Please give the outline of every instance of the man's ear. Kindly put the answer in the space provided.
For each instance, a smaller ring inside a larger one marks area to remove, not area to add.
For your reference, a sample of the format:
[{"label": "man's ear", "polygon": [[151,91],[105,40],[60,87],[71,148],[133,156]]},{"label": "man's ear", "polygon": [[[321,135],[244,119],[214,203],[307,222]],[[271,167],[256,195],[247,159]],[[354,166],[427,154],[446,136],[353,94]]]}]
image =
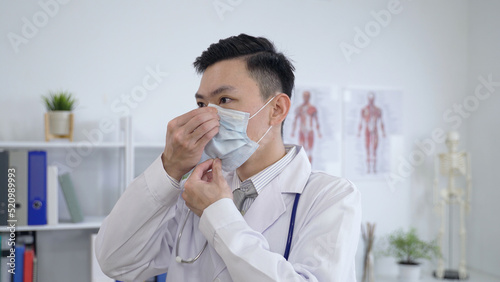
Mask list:
[{"label": "man's ear", "polygon": [[289,111],[291,106],[291,102],[290,99],[287,94],[283,93],[278,93],[275,98],[274,97],[275,101],[273,104],[272,103],[273,107],[271,114],[271,125],[274,126],[281,124],[285,119],[288,114]]}]

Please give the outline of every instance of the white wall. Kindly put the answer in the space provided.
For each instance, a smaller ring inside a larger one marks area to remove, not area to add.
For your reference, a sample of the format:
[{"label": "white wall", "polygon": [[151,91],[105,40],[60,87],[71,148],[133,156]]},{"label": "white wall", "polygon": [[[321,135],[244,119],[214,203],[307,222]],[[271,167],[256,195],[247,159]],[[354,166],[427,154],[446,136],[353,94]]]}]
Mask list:
[{"label": "white wall", "polygon": [[[0,140],[43,140],[43,108],[39,98],[49,90],[68,89],[78,96],[80,105],[76,112],[76,140],[86,139],[83,130],[95,129],[100,120],[107,118],[117,119],[124,104],[120,102],[121,95],[129,95],[148,73],[146,68],[158,68],[169,74],[131,110],[134,119],[136,140],[163,142],[167,121],[196,106],[193,97],[200,80],[191,67],[193,60],[210,44],[222,38],[244,32],[268,37],[295,62],[297,84],[316,83],[322,85],[386,87],[397,88],[404,90],[404,130],[399,153],[395,158],[407,158],[416,148],[413,142],[429,138],[435,128],[450,129],[450,123],[443,120],[442,114],[457,101],[461,101],[471,86],[471,75],[488,72],[479,65],[476,73],[468,72],[468,57],[475,47],[468,45],[468,5],[467,1],[399,1],[399,14],[393,14],[390,23],[371,39],[371,43],[347,60],[338,45],[342,42],[353,44],[356,27],[363,28],[374,19],[371,13],[387,8],[389,0],[370,1],[366,3],[319,0],[226,1],[238,4],[219,17],[214,7],[215,1],[151,1],[144,3],[132,1],[73,1],[59,5],[59,10],[48,18],[48,22],[15,51],[7,36],[11,32],[21,35],[25,17],[30,21],[43,10],[36,2],[3,2],[0,12],[0,83],[3,87],[0,99]],[[363,221],[377,222],[378,237],[399,227],[417,226],[425,239],[435,237],[432,209],[432,159],[429,155],[424,164],[416,167],[414,173],[399,183],[393,192],[385,182],[356,182],[363,195]],[[381,260],[381,272],[395,272],[391,264]],[[483,8],[478,6],[470,13],[479,20]],[[478,115],[469,121],[479,125],[486,115]],[[104,140],[116,140],[116,134],[106,134]],[[436,151],[445,151],[444,145],[436,144]],[[481,52],[479,42],[475,48]],[[493,236],[489,242],[495,244]]]},{"label": "white wall", "polygon": [[[500,191],[497,176],[499,166],[500,154],[498,147],[500,140],[500,116],[499,112],[500,104],[500,58],[498,53],[500,49],[500,36],[497,29],[500,24],[498,13],[500,6],[499,1],[487,0],[472,3],[468,6],[470,10],[469,41],[469,64],[467,96],[474,96],[475,90],[480,83],[478,76],[486,77],[492,75],[493,80],[496,84],[491,95],[478,103],[477,109],[470,111],[470,116],[465,119],[467,130],[467,149],[471,152],[473,177],[472,188],[472,207],[469,219],[468,234],[469,242],[468,249],[471,267],[485,272],[494,274],[500,279],[500,257],[500,246],[498,239],[500,235],[500,206],[497,202],[500,198]],[[464,100],[457,100],[456,103],[463,103]],[[488,93],[483,88],[480,93]],[[474,102],[469,102],[471,106]]]}]

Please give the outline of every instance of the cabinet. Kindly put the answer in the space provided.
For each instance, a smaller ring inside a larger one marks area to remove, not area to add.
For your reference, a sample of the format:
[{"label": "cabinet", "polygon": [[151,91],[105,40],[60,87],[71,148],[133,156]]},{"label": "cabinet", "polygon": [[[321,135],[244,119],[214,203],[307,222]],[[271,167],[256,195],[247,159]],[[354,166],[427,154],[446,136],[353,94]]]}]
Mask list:
[{"label": "cabinet", "polygon": [[[131,117],[122,117],[119,122],[119,141],[113,142],[92,142],[85,140],[71,142],[64,140],[54,140],[50,142],[0,142],[0,149],[9,150],[43,150],[47,152],[47,165],[58,165],[59,173],[70,172],[78,199],[84,216],[84,221],[80,223],[69,223],[69,217],[61,191],[59,191],[59,209],[60,223],[55,225],[23,226],[16,226],[16,231],[34,231],[37,244],[36,253],[38,260],[38,281],[62,281],[87,282],[91,281],[91,258],[90,235],[97,232],[102,221],[112,208],[129,183],[147,167],[157,157],[161,154],[164,145],[160,142],[156,143],[142,143],[134,144],[133,139],[132,121]],[[8,232],[4,225],[0,232]]]}]

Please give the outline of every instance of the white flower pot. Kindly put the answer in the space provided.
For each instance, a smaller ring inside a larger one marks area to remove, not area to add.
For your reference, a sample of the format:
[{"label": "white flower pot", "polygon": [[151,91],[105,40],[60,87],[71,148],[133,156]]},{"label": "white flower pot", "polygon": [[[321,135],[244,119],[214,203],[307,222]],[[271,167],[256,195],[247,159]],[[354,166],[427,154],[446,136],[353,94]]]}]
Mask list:
[{"label": "white flower pot", "polygon": [[70,117],[71,111],[50,111],[49,113],[48,111],[49,121],[49,130],[51,134],[56,135],[68,135],[70,130]]},{"label": "white flower pot", "polygon": [[421,269],[420,265],[414,265],[398,264],[399,268],[399,281],[404,282],[410,282],[419,281],[420,279],[420,275]]}]

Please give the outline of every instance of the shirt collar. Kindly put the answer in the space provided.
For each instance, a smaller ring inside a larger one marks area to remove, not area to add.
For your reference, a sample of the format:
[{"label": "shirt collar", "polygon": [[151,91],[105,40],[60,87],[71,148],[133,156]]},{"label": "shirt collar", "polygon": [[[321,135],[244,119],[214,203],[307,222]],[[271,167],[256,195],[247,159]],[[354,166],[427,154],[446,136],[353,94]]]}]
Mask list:
[{"label": "shirt collar", "polygon": [[[297,153],[296,146],[292,145],[285,145],[285,150],[286,154],[279,160],[253,176],[243,182],[247,181],[251,182],[255,188],[258,194],[263,190],[266,185],[270,183],[273,179],[281,173],[284,169],[293,159]],[[232,190],[236,189],[240,187],[242,183],[238,177],[236,172],[234,172],[231,186]]]}]

